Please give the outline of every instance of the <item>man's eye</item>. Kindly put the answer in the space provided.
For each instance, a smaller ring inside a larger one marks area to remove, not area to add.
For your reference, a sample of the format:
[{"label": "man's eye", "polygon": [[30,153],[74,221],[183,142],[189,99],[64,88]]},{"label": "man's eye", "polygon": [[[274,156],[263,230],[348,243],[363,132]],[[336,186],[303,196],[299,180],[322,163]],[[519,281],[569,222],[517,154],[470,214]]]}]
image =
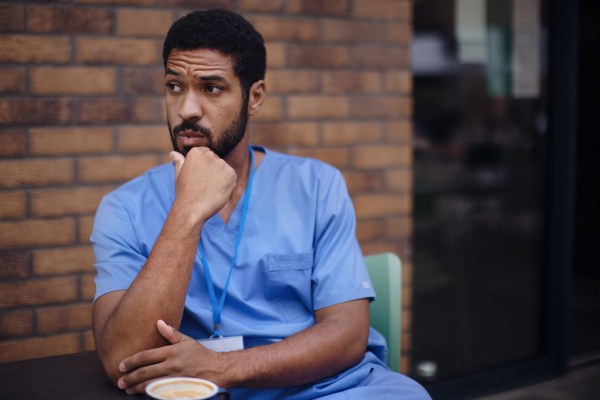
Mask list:
[{"label": "man's eye", "polygon": [[170,90],[172,92],[177,93],[182,91],[182,88],[178,85],[170,83],[166,84],[166,85]]},{"label": "man's eye", "polygon": [[206,87],[206,91],[210,93],[217,93],[223,90],[221,89],[223,88],[216,86],[210,85]]}]

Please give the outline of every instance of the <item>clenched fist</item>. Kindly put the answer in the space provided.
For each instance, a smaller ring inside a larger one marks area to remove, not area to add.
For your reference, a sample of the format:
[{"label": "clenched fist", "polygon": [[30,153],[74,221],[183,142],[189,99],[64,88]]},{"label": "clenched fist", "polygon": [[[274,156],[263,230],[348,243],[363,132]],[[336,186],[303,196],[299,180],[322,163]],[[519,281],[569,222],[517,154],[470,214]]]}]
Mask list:
[{"label": "clenched fist", "polygon": [[174,162],[175,167],[176,199],[173,207],[178,207],[187,212],[194,222],[204,222],[213,216],[222,209],[230,197],[237,180],[236,171],[209,149],[204,147],[195,147],[190,150],[185,158],[181,153],[172,151],[170,155]]}]

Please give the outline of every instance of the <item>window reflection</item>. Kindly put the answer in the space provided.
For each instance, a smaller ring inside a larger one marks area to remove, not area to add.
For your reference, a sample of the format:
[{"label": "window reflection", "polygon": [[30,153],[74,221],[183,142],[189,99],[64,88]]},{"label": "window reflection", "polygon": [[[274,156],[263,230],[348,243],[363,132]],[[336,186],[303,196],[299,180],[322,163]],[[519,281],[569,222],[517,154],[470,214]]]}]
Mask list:
[{"label": "window reflection", "polygon": [[545,218],[547,175],[547,135],[544,4],[538,0],[415,0],[414,16],[415,32],[412,52],[413,62],[415,113],[414,215],[415,223],[413,261],[415,266],[412,376],[423,382],[445,379],[533,358],[542,352],[542,289],[544,269]]}]

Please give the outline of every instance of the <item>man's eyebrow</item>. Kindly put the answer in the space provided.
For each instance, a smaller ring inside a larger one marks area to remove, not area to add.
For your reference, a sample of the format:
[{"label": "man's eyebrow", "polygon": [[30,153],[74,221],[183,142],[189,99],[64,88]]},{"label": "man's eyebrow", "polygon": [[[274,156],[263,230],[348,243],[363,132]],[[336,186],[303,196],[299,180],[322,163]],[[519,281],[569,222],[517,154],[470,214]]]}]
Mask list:
[{"label": "man's eyebrow", "polygon": [[170,74],[171,75],[180,76],[180,74],[174,70],[169,67],[165,70],[165,76]]},{"label": "man's eyebrow", "polygon": [[227,81],[223,76],[219,75],[212,75],[208,76],[202,76],[197,79],[199,79],[205,81],[218,81],[227,82]]}]

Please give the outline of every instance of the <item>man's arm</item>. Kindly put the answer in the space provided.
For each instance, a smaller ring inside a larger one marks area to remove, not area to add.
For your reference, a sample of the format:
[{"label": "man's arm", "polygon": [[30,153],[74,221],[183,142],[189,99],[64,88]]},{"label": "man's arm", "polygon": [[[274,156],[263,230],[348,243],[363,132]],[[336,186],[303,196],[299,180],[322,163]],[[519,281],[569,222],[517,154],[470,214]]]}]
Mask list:
[{"label": "man's arm", "polygon": [[229,353],[216,353],[209,350],[194,340],[170,328],[161,327],[159,322],[158,331],[174,345],[141,352],[125,360],[120,367],[129,373],[119,381],[119,387],[127,388],[128,393],[143,393],[145,385],[154,379],[167,376],[191,376],[210,380],[225,388],[238,387],[259,388],[293,386],[308,383],[334,375],[360,362],[366,350],[369,331],[369,312],[368,299],[359,299],[328,307],[315,311],[316,324],[277,343]]},{"label": "man's arm", "polygon": [[[177,328],[181,321],[187,291],[200,236],[204,222],[219,211],[227,201],[235,184],[236,178],[235,171],[213,153],[203,147],[190,150],[185,161],[180,154],[176,160],[176,199],[150,255],[139,274],[127,290],[107,293],[96,300],[93,311],[93,330],[98,354],[108,376],[115,384],[122,374],[117,367],[123,359],[144,350],[162,346],[168,343],[155,328],[156,321],[160,319]],[[198,176],[204,177],[201,182]]]}]

